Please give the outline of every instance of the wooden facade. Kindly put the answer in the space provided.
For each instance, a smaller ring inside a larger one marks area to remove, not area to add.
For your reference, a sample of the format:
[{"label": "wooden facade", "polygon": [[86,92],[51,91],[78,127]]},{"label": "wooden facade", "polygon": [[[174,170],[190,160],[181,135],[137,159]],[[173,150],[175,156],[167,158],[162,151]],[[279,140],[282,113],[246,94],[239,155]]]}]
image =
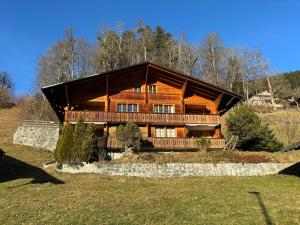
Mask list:
[{"label": "wooden facade", "polygon": [[108,146],[112,148],[117,148],[121,146],[113,137],[116,127],[120,124],[132,121],[138,124],[145,140],[152,143],[154,148],[168,149],[177,148],[196,148],[193,138],[203,136],[211,139],[211,148],[221,148],[225,145],[221,133],[220,120],[220,116],[241,99],[241,97],[225,90],[183,74],[178,73],[151,63],[143,63],[134,66],[59,84],[45,87],[42,90],[62,123],[75,123],[78,117],[83,117],[87,123],[95,123],[101,134],[107,132],[109,136]]}]

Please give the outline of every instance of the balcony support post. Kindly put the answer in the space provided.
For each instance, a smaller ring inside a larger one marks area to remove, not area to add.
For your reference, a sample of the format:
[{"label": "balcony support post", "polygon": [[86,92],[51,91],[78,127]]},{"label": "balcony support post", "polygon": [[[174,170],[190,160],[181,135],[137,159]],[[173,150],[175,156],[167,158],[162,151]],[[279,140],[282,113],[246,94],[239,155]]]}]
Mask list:
[{"label": "balcony support post", "polygon": [[225,93],[221,93],[216,99],[214,102],[215,102],[215,109],[217,113],[218,111],[218,109],[219,107],[224,94]]},{"label": "balcony support post", "polygon": [[147,104],[147,108],[149,108],[148,101],[148,78],[149,68],[147,64],[146,68],[145,81],[145,103]]},{"label": "balcony support post", "polygon": [[109,82],[108,75],[106,75],[106,110],[107,112],[111,111],[109,110],[110,106],[109,91]]},{"label": "balcony support post", "polygon": [[65,92],[67,104],[67,110],[70,110],[69,98],[68,91],[68,87],[66,84],[65,88]]},{"label": "balcony support post", "polygon": [[181,93],[182,108],[182,113],[185,113],[185,105],[184,98],[187,85],[188,81],[189,80],[185,80],[185,81],[182,87],[181,86],[181,91],[182,95]]}]

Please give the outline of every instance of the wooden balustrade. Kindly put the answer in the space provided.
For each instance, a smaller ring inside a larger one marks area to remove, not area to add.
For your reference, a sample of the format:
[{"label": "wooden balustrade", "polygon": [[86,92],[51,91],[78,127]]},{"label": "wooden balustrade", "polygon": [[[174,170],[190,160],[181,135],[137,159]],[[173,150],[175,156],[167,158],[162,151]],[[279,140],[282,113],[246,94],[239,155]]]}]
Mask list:
[{"label": "wooden balustrade", "polygon": [[[145,137],[147,138],[143,138],[144,142],[145,143],[141,145],[141,149],[149,149],[153,148],[164,149],[179,149],[177,148],[184,149],[197,149],[198,147],[195,142],[195,139],[191,138],[161,138]],[[210,148],[215,149],[222,149],[225,145],[225,140],[223,139],[214,139],[210,138],[211,144]],[[120,142],[115,138],[113,137],[109,137],[107,143],[108,148],[116,149],[117,148],[121,148],[122,146]]]},{"label": "wooden balustrade", "polygon": [[138,123],[150,123],[167,124],[165,123],[174,124],[196,124],[200,123],[209,124],[220,124],[220,119],[219,115],[212,115],[190,114],[176,114],[148,113],[120,113],[114,112],[92,111],[65,111],[65,122],[75,122],[79,117],[83,117],[86,122],[111,122],[115,123],[122,122],[126,122],[130,121]]}]

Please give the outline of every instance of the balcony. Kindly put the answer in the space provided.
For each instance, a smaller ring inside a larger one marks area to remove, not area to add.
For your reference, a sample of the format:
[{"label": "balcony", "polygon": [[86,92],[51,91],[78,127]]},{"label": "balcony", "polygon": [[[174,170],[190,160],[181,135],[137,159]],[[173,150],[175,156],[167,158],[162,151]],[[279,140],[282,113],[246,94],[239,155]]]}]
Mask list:
[{"label": "balcony", "polygon": [[[141,149],[144,150],[156,148],[161,149],[197,149],[198,147],[195,143],[195,139],[191,138],[159,138],[148,137],[142,139],[148,143],[149,144],[143,145],[142,144]],[[222,149],[225,145],[225,140],[223,139],[210,139],[211,143],[211,144],[210,148],[215,149]],[[107,146],[108,148],[115,149],[122,148],[121,144],[117,139],[113,137],[109,137],[108,139]]]},{"label": "balcony", "polygon": [[220,124],[220,119],[219,115],[212,115],[190,114],[172,114],[150,113],[120,113],[114,112],[92,111],[65,111],[65,122],[75,122],[80,117],[84,118],[85,122],[104,122],[115,123],[126,122],[131,121],[137,123],[167,124],[181,125],[188,124]]}]

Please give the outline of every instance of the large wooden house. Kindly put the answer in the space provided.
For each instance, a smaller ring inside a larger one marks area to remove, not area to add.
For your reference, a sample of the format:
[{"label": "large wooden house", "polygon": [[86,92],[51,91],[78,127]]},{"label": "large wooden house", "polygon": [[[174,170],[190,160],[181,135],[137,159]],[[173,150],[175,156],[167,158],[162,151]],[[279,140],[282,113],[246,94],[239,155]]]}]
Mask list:
[{"label": "large wooden house", "polygon": [[224,140],[221,133],[220,116],[241,100],[241,96],[235,94],[218,87],[194,78],[162,67],[151,63],[147,62],[125,68],[53,85],[42,88],[43,92],[62,123],[75,123],[78,117],[83,117],[87,123],[95,123],[100,133],[109,133],[108,148],[121,148],[120,144],[114,137],[114,132],[118,125],[131,121],[135,122],[140,127],[143,137],[150,145],[144,146],[144,148],[171,149],[192,149],[197,147],[193,138],[203,136],[211,140],[211,148],[219,149],[224,147]]}]

